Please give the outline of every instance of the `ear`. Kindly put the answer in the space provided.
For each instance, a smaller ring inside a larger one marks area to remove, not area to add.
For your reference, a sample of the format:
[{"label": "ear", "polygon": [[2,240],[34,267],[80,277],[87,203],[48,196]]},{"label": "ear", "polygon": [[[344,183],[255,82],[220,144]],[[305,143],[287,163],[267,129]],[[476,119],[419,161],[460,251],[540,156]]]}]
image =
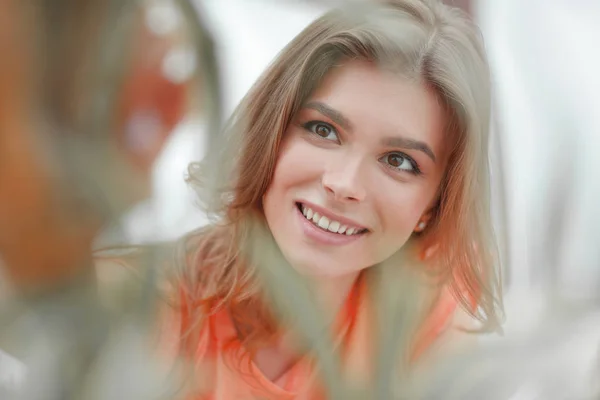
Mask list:
[{"label": "ear", "polygon": [[430,224],[431,220],[433,216],[433,211],[431,208],[430,210],[424,213],[419,219],[414,229],[414,232],[419,233],[423,232]]},{"label": "ear", "polygon": [[[419,258],[423,261],[431,258],[436,252],[439,247],[434,238],[430,237],[424,237],[419,241],[420,243]],[[414,230],[416,234],[421,234],[429,227],[431,223],[435,213],[435,209],[431,208],[422,215],[417,224]]]}]

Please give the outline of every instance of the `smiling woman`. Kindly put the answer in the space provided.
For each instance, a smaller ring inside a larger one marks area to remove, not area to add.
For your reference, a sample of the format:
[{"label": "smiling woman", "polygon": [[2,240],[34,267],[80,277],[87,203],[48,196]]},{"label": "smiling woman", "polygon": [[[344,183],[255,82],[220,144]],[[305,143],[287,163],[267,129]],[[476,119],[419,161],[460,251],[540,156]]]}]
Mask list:
[{"label": "smiling woman", "polygon": [[[429,220],[438,200],[438,192],[446,165],[444,126],[444,110],[433,91],[422,83],[414,82],[382,69],[372,62],[354,60],[341,63],[332,69],[297,114],[284,133],[273,178],[263,198],[264,213],[271,232],[286,258],[293,267],[333,279],[344,279],[352,283],[362,269],[381,263],[399,250],[418,227],[419,222]],[[305,217],[299,214],[298,209],[307,211]]]},{"label": "smiling woman", "polygon": [[[434,283],[435,299],[411,343],[410,358],[414,361],[453,328],[451,322],[460,309],[491,330],[498,325],[499,292],[496,249],[489,213],[488,162],[487,152],[490,99],[487,63],[478,31],[461,12],[435,1],[392,0],[331,11],[307,27],[280,54],[240,104],[226,128],[228,148],[217,154],[218,164],[191,165],[189,179],[216,222],[188,235],[180,242],[179,263],[184,267],[173,283],[178,301],[170,314],[176,317],[175,340],[179,353],[207,366],[212,386],[204,392],[212,399],[265,398],[274,399],[322,399],[323,388],[314,375],[313,353],[300,345],[296,332],[276,315],[258,271],[264,259],[250,257],[245,250],[256,239],[253,233],[257,223],[267,231],[267,239],[283,256],[274,268],[290,268],[308,280],[321,310],[332,318],[331,330],[345,366],[363,368],[362,377],[371,376],[367,361],[372,354],[375,327],[369,293],[377,290],[366,277],[380,265],[393,263],[398,255]],[[217,181],[224,185],[216,191],[206,183]]]}]

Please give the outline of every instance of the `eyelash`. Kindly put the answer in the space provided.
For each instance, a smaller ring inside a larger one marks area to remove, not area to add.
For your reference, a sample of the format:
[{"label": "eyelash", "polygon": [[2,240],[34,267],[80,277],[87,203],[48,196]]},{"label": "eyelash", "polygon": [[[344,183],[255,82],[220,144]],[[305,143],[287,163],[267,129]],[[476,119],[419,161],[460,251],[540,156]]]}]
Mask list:
[{"label": "eyelash", "polygon": [[325,122],[313,120],[305,123],[302,125],[304,129],[315,135],[320,139],[326,140],[329,141],[333,141],[330,139],[328,139],[318,134],[315,130],[317,126],[322,126],[327,128],[336,135],[337,142],[339,142],[339,138],[337,132],[335,128],[329,124]]},{"label": "eyelash", "polygon": [[[385,165],[389,168],[396,172],[405,172],[417,176],[422,174],[422,173],[416,161],[411,157],[406,154],[401,152],[396,151],[388,153],[379,159],[381,161],[390,156],[396,155],[408,161],[412,165],[412,170],[398,169],[400,168],[395,167],[384,161]],[[316,127],[320,125],[325,127],[332,131],[329,133],[334,133],[336,137],[336,142],[339,143],[339,139],[338,134],[335,128],[329,124],[322,121],[314,120],[302,124],[302,127],[309,132],[314,135],[319,139],[329,141],[333,141],[332,139],[328,139],[318,134],[315,130]]]},{"label": "eyelash", "polygon": [[409,170],[401,169],[393,166],[386,162],[385,165],[395,171],[404,172],[417,176],[421,175],[422,173],[418,165],[414,159],[404,153],[395,151],[397,152],[391,152],[380,158],[382,160],[388,157],[395,155],[400,157],[404,159],[410,163],[413,169]]}]

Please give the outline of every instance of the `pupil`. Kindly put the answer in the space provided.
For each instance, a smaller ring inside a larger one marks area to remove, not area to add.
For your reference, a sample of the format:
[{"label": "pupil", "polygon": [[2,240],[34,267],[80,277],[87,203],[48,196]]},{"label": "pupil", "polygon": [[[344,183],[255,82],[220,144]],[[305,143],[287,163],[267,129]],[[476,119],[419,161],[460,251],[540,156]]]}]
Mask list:
[{"label": "pupil", "polygon": [[390,165],[391,165],[395,167],[399,167],[402,163],[403,158],[401,156],[397,155],[391,155],[389,159]]},{"label": "pupil", "polygon": [[324,137],[328,136],[329,132],[328,128],[326,126],[322,125],[318,125],[316,131],[317,129],[317,134]]}]

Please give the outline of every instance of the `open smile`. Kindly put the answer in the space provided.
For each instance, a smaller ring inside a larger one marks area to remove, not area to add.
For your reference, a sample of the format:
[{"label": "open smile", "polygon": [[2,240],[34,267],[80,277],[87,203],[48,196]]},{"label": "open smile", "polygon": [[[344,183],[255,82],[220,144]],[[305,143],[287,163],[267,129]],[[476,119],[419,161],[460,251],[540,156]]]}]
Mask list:
[{"label": "open smile", "polygon": [[302,203],[296,203],[299,218],[302,218],[302,226],[305,234],[312,239],[325,244],[340,245],[352,242],[368,233],[368,229],[353,223],[344,218],[335,217],[329,214],[329,216],[323,215],[323,211],[320,207],[317,211],[315,206]]}]

